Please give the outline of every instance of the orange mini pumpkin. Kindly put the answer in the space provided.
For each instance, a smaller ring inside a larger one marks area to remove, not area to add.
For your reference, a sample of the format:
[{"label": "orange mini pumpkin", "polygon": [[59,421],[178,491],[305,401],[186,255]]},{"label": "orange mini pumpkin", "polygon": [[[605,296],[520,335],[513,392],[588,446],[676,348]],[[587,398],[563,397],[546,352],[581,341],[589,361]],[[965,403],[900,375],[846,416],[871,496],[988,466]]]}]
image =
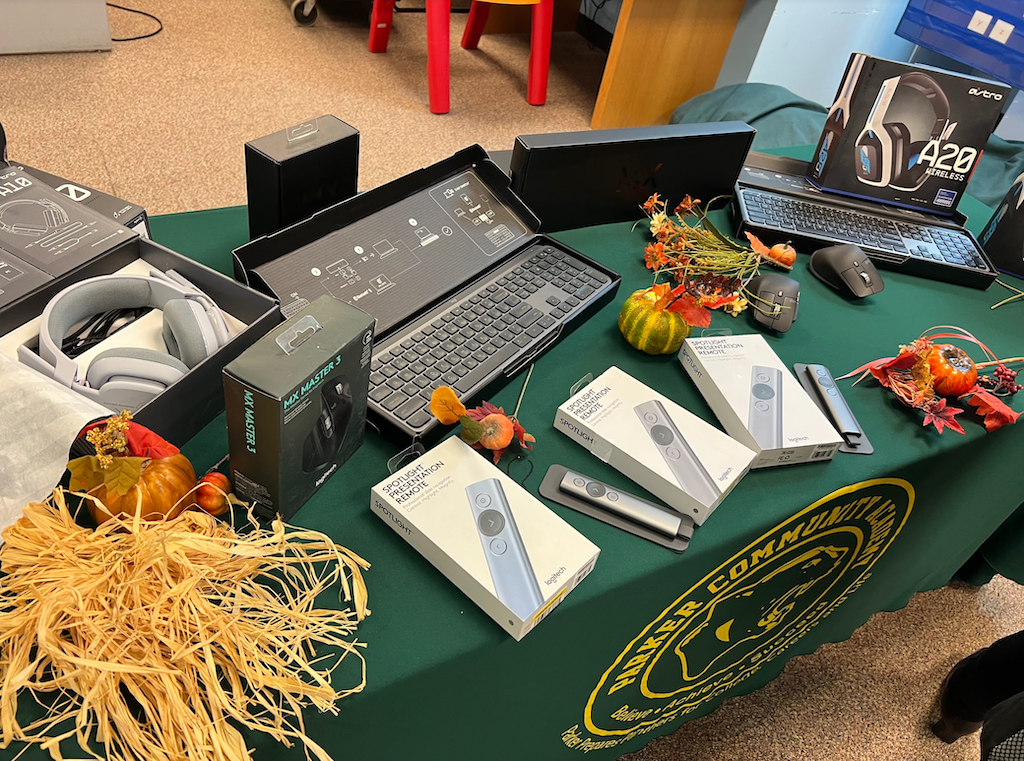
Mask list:
[{"label": "orange mini pumpkin", "polygon": [[192,505],[193,499],[181,499],[196,486],[196,476],[192,465],[185,455],[179,453],[172,456],[149,460],[144,463],[137,483],[129,488],[122,497],[111,492],[102,484],[88,492],[106,506],[106,512],[91,500],[87,500],[88,508],[96,523],[100,524],[114,516],[134,515],[137,509],[141,509],[141,517],[146,520],[172,519]]},{"label": "orange mini pumpkin", "polygon": [[948,344],[935,344],[928,355],[928,364],[933,380],[933,387],[936,393],[942,396],[957,397],[967,392],[977,382],[977,370],[972,359],[961,348]]}]

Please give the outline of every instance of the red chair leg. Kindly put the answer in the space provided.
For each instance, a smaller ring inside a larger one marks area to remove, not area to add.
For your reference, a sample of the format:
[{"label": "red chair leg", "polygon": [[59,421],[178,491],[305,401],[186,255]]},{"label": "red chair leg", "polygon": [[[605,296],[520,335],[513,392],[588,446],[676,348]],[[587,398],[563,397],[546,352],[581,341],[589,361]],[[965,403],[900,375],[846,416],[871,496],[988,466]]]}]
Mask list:
[{"label": "red chair leg", "polygon": [[546,102],[547,84],[549,68],[553,21],[554,0],[542,0],[532,7],[531,50],[529,60],[528,87],[527,100],[530,105],[542,105]]},{"label": "red chair leg", "polygon": [[426,0],[426,11],[428,59],[427,67],[430,110],[436,114],[448,113],[450,109],[449,86],[449,71],[450,57],[449,42],[450,0]]},{"label": "red chair leg", "polygon": [[486,24],[488,17],[491,3],[474,0],[471,4],[467,21],[461,43],[461,47],[465,49],[477,49],[482,32]]},{"label": "red chair leg", "polygon": [[393,17],[394,0],[373,0],[368,50],[373,53],[386,53]]}]

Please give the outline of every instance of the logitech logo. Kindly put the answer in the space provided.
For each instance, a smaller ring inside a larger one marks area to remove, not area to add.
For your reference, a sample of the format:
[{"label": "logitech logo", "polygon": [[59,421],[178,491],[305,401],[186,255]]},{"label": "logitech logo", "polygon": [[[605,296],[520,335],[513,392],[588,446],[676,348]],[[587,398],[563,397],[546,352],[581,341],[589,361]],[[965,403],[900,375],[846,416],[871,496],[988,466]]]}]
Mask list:
[{"label": "logitech logo", "polygon": [[733,468],[729,467],[718,479],[720,482],[724,482],[732,472]]},{"label": "logitech logo", "polygon": [[326,480],[338,467],[338,463],[334,463],[328,471],[324,473],[321,477],[316,480],[315,484],[315,488],[319,488]]},{"label": "logitech logo", "polygon": [[997,101],[1001,101],[1004,95],[988,91],[987,89],[971,88],[968,93],[973,96],[980,96],[989,99],[993,99]]},{"label": "logitech logo", "polygon": [[566,570],[565,566],[562,566],[549,578],[545,580],[545,585],[551,585],[557,582],[558,579]]},{"label": "logitech logo", "polygon": [[797,443],[810,440],[808,436],[802,436],[800,437],[789,437],[787,440],[794,443]]},{"label": "logitech logo", "polygon": [[561,426],[567,429],[579,437],[588,442],[592,443],[593,438],[563,417],[559,422]]},{"label": "logitech logo", "polygon": [[379,502],[375,500],[375,506],[394,523],[397,528],[409,535],[413,533],[411,529],[397,516],[394,514],[387,508]]}]

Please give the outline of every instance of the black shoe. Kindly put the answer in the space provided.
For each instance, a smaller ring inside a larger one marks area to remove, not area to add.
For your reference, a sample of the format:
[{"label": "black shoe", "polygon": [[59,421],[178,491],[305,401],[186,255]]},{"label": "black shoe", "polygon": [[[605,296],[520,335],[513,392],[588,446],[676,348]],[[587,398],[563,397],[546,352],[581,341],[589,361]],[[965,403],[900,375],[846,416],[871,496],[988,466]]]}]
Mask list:
[{"label": "black shoe", "polygon": [[983,722],[966,720],[956,715],[949,709],[948,690],[948,685],[951,678],[956,672],[973,660],[978,652],[962,660],[954,666],[946,676],[940,688],[939,699],[940,719],[932,725],[931,730],[933,734],[945,743],[950,744],[963,737],[974,733],[981,729]]}]

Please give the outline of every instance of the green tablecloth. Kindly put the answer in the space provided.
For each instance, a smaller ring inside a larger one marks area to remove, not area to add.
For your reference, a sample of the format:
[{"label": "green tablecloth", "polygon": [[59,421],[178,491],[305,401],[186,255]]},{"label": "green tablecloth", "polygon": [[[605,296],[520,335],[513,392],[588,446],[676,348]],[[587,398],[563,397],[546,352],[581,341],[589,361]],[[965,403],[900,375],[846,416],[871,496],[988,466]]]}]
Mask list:
[{"label": "green tablecloth", "polygon": [[[553,509],[603,549],[595,571],[534,631],[517,644],[368,509],[370,486],[387,475],[386,461],[398,448],[374,435],[294,518],[295,523],[322,530],[374,563],[367,576],[372,614],[358,630],[367,647],[368,688],[343,702],[339,717],[307,714],[307,732],[336,758],[569,759],[585,749],[590,757],[613,758],[675,728],[681,720],[710,712],[723,698],[756,689],[777,675],[787,658],[847,637],[875,611],[899,609],[916,592],[942,586],[1022,502],[1024,426],[1009,427],[989,436],[975,420],[964,420],[967,435],[938,434],[871,381],[843,391],[877,449],[872,456],[840,455],[833,461],[749,473],[695,536],[687,553],[673,553],[557,505]],[[838,374],[890,353],[934,324],[959,324],[980,336],[1000,357],[1021,354],[1016,305],[989,311],[1005,292],[996,286],[985,292],[885,272],[886,292],[854,303],[811,278],[803,256],[794,270],[802,285],[800,320],[789,334],[767,338],[784,362],[821,362]],[[632,491],[640,490],[551,427],[556,408],[579,378],[616,364],[712,423],[713,415],[674,357],[651,358],[629,349],[615,328],[620,300],[652,279],[641,263],[645,231],[618,224],[559,234],[564,242],[624,273],[619,298],[538,361],[519,418],[538,437],[526,486],[535,492],[550,463],[561,463]],[[229,273],[229,251],[245,240],[245,209],[231,208],[154,218],[156,241]],[[211,423],[185,450],[201,472],[227,453],[223,415]],[[716,313],[712,327],[755,332],[747,315],[736,319]],[[278,758],[281,748],[267,738],[250,736],[260,758]],[[523,375],[491,398],[511,410]],[[977,203],[967,207],[974,228],[985,223],[988,211]],[[823,506],[814,504],[842,487],[850,487]]]}]

